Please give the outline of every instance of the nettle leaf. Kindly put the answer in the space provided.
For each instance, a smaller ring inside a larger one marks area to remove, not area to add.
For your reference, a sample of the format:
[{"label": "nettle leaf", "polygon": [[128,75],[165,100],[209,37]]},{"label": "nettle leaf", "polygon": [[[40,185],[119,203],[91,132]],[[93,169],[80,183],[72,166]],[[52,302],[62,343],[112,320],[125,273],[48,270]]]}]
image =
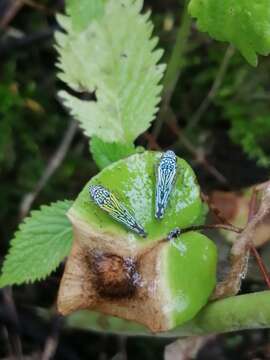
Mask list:
[{"label": "nettle leaf", "polygon": [[60,55],[58,66],[61,71],[58,77],[68,84],[73,90],[95,93],[96,101],[84,101],[63,91],[59,94],[65,104],[74,116],[79,121],[87,136],[97,136],[104,141],[111,142],[132,143],[134,139],[148,128],[155,115],[160,98],[161,86],[159,84],[165,69],[165,65],[157,65],[162,55],[162,50],[155,50],[157,45],[157,38],[152,38],[153,25],[149,20],[149,13],[141,14],[143,0],[107,0],[104,6],[104,14],[95,18],[89,16],[89,25],[83,31],[79,32],[69,16],[58,16],[60,24],[66,33],[56,32],[57,49]]},{"label": "nettle leaf", "polygon": [[15,284],[19,284],[33,282],[44,278],[57,268],[60,263],[70,252],[72,241],[72,227],[66,215],[66,213],[72,204],[72,201],[60,201],[47,206],[42,206],[40,210],[32,212],[30,216],[21,224],[11,243],[11,247],[3,265],[2,274],[0,278],[0,287]]},{"label": "nettle leaf", "polygon": [[88,26],[89,22],[93,20],[93,19],[97,19],[103,15],[106,0],[79,0],[81,1],[75,0],[67,0],[66,3],[67,9],[67,13],[71,18],[74,30],[79,32],[83,30]]},{"label": "nettle leaf", "polygon": [[214,39],[222,41],[228,41],[238,48],[242,54],[251,65],[257,66],[257,54],[266,55],[270,54],[270,0],[262,0],[258,1],[246,0],[191,0],[189,6],[190,14],[197,19],[198,28],[202,31],[208,32]]},{"label": "nettle leaf", "polygon": [[112,143],[107,143],[97,137],[92,137],[90,144],[90,149],[95,162],[99,168],[101,170],[112,163],[121,159],[129,156],[137,152],[137,150],[133,144]]}]

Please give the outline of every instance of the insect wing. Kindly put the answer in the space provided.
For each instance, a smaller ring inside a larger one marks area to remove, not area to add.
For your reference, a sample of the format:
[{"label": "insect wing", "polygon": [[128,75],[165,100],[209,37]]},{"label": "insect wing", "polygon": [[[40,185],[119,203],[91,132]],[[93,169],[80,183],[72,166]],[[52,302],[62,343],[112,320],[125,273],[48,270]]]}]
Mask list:
[{"label": "insect wing", "polygon": [[90,189],[90,194],[93,200],[101,209],[105,211],[113,218],[135,232],[141,236],[145,237],[146,234],[142,226],[137,222],[135,218],[130,212],[115,196],[115,195],[100,185],[92,186],[91,185]]},{"label": "insect wing", "polygon": [[155,214],[156,218],[161,219],[164,215],[164,213],[168,203],[169,197],[171,193],[176,179],[177,169],[177,164],[176,155],[171,151],[167,151],[162,157],[158,166],[157,171],[156,199],[156,209]]}]

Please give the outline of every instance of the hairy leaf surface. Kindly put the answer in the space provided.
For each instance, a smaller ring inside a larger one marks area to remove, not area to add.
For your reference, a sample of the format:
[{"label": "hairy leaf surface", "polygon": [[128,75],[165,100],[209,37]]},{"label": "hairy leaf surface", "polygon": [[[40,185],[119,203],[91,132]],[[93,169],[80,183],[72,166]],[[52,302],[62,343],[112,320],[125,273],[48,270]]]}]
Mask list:
[{"label": "hairy leaf surface", "polygon": [[58,76],[76,91],[95,93],[96,100],[86,101],[62,91],[60,95],[65,105],[69,108],[76,119],[78,119],[87,136],[97,136],[106,142],[113,142],[132,143],[134,139],[148,128],[155,115],[160,97],[161,87],[160,83],[164,70],[164,65],[157,65],[162,55],[162,50],[155,50],[157,43],[157,39],[152,37],[153,26],[149,19],[149,13],[141,15],[143,0],[108,0],[104,6],[104,12],[101,17],[99,11],[94,18],[89,15],[89,24],[83,31],[77,32],[78,25],[74,25],[70,16],[59,16],[59,21],[65,33],[58,32],[56,36],[57,48],[60,56],[58,66],[62,72]]},{"label": "hairy leaf surface", "polygon": [[208,32],[214,39],[222,41],[228,41],[238,48],[242,54],[251,65],[257,66],[257,54],[266,55],[270,54],[270,0],[262,0],[258,1],[246,0],[191,0],[189,6],[190,14],[197,19],[198,28],[202,31]]},{"label": "hairy leaf surface", "polygon": [[33,282],[44,278],[57,268],[60,263],[70,252],[72,241],[72,227],[66,215],[67,210],[71,207],[73,201],[60,201],[48,206],[42,206],[40,210],[32,212],[30,216],[20,225],[19,230],[15,233],[15,237],[11,242],[11,247],[3,265],[2,274],[0,278],[0,287],[15,284],[21,284],[25,282]]}]

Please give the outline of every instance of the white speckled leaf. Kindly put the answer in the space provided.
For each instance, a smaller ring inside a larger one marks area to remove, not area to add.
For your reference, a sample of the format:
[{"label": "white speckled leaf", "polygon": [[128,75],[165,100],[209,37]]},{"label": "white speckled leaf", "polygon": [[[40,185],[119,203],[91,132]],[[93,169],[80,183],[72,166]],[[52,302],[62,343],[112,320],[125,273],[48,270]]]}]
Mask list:
[{"label": "white speckled leaf", "polygon": [[66,33],[56,32],[57,49],[60,55],[58,66],[61,72],[58,77],[77,91],[95,92],[97,101],[83,101],[74,96],[62,91],[60,96],[75,118],[79,121],[87,136],[95,135],[108,142],[118,141],[124,143],[129,143],[148,128],[155,115],[160,97],[161,88],[159,84],[166,66],[157,64],[162,55],[162,50],[155,50],[157,43],[157,38],[151,38],[153,27],[149,19],[149,13],[142,15],[141,11],[143,3],[141,0],[108,0],[105,5],[103,15],[91,21],[83,31],[78,32],[74,28],[71,18],[64,16],[58,16],[59,22]]},{"label": "white speckled leaf", "polygon": [[[155,202],[154,204],[156,179],[155,176],[155,167],[162,153],[147,151],[141,154],[136,154],[112,164],[104,169],[86,185],[75,201],[70,211],[77,217],[86,222],[98,231],[108,231],[114,234],[129,234],[131,240],[142,245],[166,237],[171,230],[178,226],[184,228],[193,225],[200,218],[203,211],[202,202],[200,196],[200,190],[193,171],[185,160],[178,158],[178,174],[175,186],[174,186],[165,215],[162,221],[158,221],[155,217]],[[139,223],[143,225],[148,233],[148,237],[144,239],[135,234],[131,234],[127,229],[107,215],[108,214],[100,209],[90,200],[89,189],[89,185],[101,185],[113,192],[134,214]]]}]

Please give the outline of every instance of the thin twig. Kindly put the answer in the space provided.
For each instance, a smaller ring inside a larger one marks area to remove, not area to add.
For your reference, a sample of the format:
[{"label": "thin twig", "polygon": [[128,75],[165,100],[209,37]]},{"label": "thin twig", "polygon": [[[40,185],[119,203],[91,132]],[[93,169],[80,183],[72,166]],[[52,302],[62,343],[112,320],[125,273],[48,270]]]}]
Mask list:
[{"label": "thin twig", "polygon": [[188,1],[185,1],[184,8],[182,14],[182,19],[179,26],[174,47],[168,63],[167,69],[164,77],[163,84],[163,94],[162,101],[158,117],[154,125],[152,133],[155,138],[157,138],[161,130],[163,124],[167,116],[167,111],[175,88],[178,82],[183,68],[185,63],[184,58],[186,51],[187,45],[187,41],[190,33],[191,25],[192,21],[187,9],[188,5]]},{"label": "thin twig", "polygon": [[[254,214],[250,210],[250,220],[247,225],[245,229],[242,231],[237,240],[233,245],[231,251],[231,268],[229,272],[226,277],[226,279],[217,285],[215,292],[213,296],[214,299],[231,296],[237,294],[240,289],[242,279],[244,278],[246,274],[250,250],[252,247],[252,240],[254,236],[256,230],[259,224],[269,215],[270,211],[270,183],[266,183],[266,184],[262,191],[262,196],[260,204],[258,211]],[[258,264],[262,264],[261,260]],[[259,268],[264,271],[261,267]]]},{"label": "thin twig", "polygon": [[203,347],[211,340],[215,339],[216,335],[210,335],[206,336],[196,336],[184,338],[179,339],[169,345],[167,345],[165,349],[164,360],[189,360],[197,358],[197,355],[202,348]]},{"label": "thin twig", "polygon": [[209,164],[209,163],[202,152],[197,150],[194,146],[185,136],[179,127],[176,120],[175,115],[172,110],[171,108],[170,111],[170,116],[171,114],[170,120],[167,120],[167,124],[171,130],[178,138],[182,145],[192,154],[194,158],[197,163],[202,165],[211,175],[223,185],[228,184],[227,180],[213,165]]},{"label": "thin twig", "polygon": [[267,181],[256,185],[255,188],[257,191],[263,191],[266,187],[270,186],[270,180]]},{"label": "thin twig", "polygon": [[164,77],[163,84],[163,92],[165,103],[169,104],[176,85],[178,83],[181,72],[185,62],[184,58],[187,48],[187,43],[190,33],[192,21],[188,11],[188,5],[189,1],[185,0],[184,3],[184,7],[181,13],[181,19],[177,33],[174,47],[169,60],[166,72]]},{"label": "thin twig", "polygon": [[161,148],[157,142],[155,138],[151,133],[147,132],[146,131],[143,135],[146,140],[147,140],[148,144],[147,143],[147,148],[153,150],[161,150]]},{"label": "thin twig", "polygon": [[197,125],[209,107],[214,98],[215,98],[222,83],[229,66],[230,62],[231,59],[234,54],[235,51],[233,46],[229,45],[226,51],[221,63],[214,81],[206,97],[201,104],[194,114],[191,117],[186,128],[188,130],[189,130]]},{"label": "thin twig", "polygon": [[50,335],[47,339],[45,344],[43,353],[41,359],[42,360],[52,360],[54,357],[58,346],[59,340],[59,334],[62,323],[62,318],[61,316],[57,316],[53,319],[52,324],[52,331]]},{"label": "thin twig", "polygon": [[270,290],[270,277],[267,269],[258,251],[254,245],[251,245],[251,251],[256,260],[261,273],[263,276],[264,280]]},{"label": "thin twig", "polygon": [[220,224],[211,224],[209,225],[203,225],[193,226],[186,228],[181,231],[183,233],[191,231],[195,231],[220,229],[234,232],[239,234],[244,230],[242,229],[232,225]]},{"label": "thin twig", "polygon": [[23,218],[27,215],[33,203],[36,199],[41,191],[46,185],[54,173],[62,163],[70,147],[77,130],[77,124],[75,121],[71,121],[61,141],[61,142],[56,151],[51,158],[40,179],[37,183],[33,191],[25,195],[21,203],[20,210],[20,217]]},{"label": "thin twig", "polygon": [[[251,244],[250,248],[252,253],[256,260],[261,273],[268,287],[269,289],[270,287],[270,277],[267,269],[263,261],[254,244]],[[250,202],[249,208],[248,223],[255,217],[257,211],[258,201],[258,194],[259,190],[255,187],[253,190],[252,195]]]},{"label": "thin twig", "polygon": [[119,336],[118,339],[118,353],[117,360],[119,357],[119,360],[126,360],[128,359],[127,354],[127,348],[126,350],[127,342],[127,338],[124,336]]},{"label": "thin twig", "polygon": [[41,4],[39,4],[32,0],[12,0],[10,5],[5,13],[3,17],[0,21],[0,27],[1,29],[5,29],[10,23],[18,13],[24,5],[27,5],[34,8],[47,14],[53,14],[56,12],[54,11],[49,9]]},{"label": "thin twig", "polygon": [[258,194],[259,190],[254,187],[252,193],[251,200],[250,198],[249,208],[248,219],[247,223],[249,223],[253,218],[256,214],[258,205]]},{"label": "thin twig", "polygon": [[3,290],[3,297],[6,310],[10,319],[10,324],[11,325],[7,326],[7,331],[8,337],[10,341],[10,348],[12,352],[12,356],[17,360],[22,360],[23,358],[22,350],[22,346],[18,331],[19,325],[18,317],[16,307],[13,299],[12,290],[9,286]]},{"label": "thin twig", "polygon": [[13,356],[13,350],[11,346],[11,344],[9,340],[9,334],[6,326],[3,326],[2,330],[0,334],[0,336],[1,334],[4,340],[5,345],[6,343],[6,353],[8,354],[8,358],[10,358],[12,360]]},{"label": "thin twig", "polygon": [[[265,182],[265,183],[259,185],[253,189],[252,196],[250,201],[248,219],[248,224],[254,217],[258,209],[258,201],[257,196],[259,191],[263,190],[263,188],[269,184],[269,182]],[[267,285],[269,288],[270,282],[270,277],[268,273],[267,269],[263,261],[256,248],[252,243],[250,247],[253,254],[257,262],[258,266]],[[230,227],[233,226],[228,220],[221,216],[220,211],[212,204],[211,203],[208,196],[202,193],[201,192],[201,196],[203,200],[207,203],[209,207],[212,212],[222,224],[225,224]]]},{"label": "thin twig", "polygon": [[2,29],[6,28],[13,19],[17,14],[23,6],[24,4],[22,0],[13,0],[10,6],[6,12],[5,13],[3,17],[0,21],[0,29]]},{"label": "thin twig", "polygon": [[24,4],[35,9],[44,13],[48,15],[55,14],[56,10],[55,11],[50,9],[43,5],[32,0],[21,0]]},{"label": "thin twig", "polygon": [[232,226],[221,214],[220,210],[214,205],[211,202],[208,195],[207,195],[201,191],[201,198],[208,206],[212,213],[222,224],[226,224],[227,225]]}]

